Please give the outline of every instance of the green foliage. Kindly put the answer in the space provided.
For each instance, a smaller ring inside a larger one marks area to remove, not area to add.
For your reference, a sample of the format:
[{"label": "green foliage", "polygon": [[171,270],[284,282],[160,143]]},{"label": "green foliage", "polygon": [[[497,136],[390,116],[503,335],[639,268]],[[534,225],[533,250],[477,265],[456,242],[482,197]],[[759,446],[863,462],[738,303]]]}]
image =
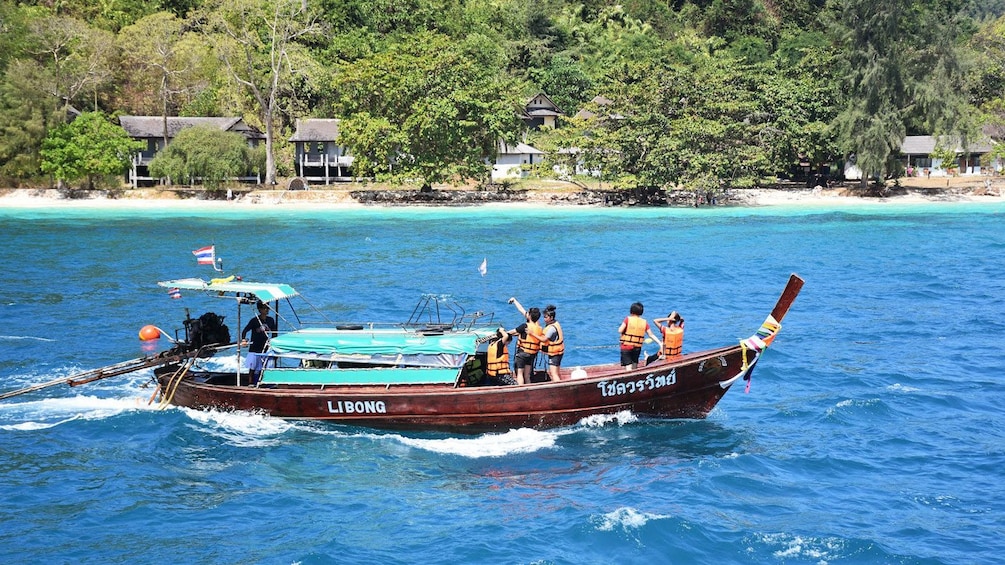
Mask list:
[{"label": "green foliage", "polygon": [[486,159],[494,157],[499,139],[514,139],[519,127],[518,113],[522,102],[514,83],[500,79],[497,65],[500,60],[496,47],[477,34],[460,43],[438,33],[422,32],[390,46],[389,50],[340,68],[332,86],[338,96],[335,114],[348,116],[340,125],[342,142],[351,148],[357,175],[399,181],[418,178],[428,183],[484,178],[488,171]]},{"label": "green foliage", "polygon": [[132,152],[139,150],[143,145],[132,140],[122,128],[112,123],[101,112],[86,112],[77,117],[74,121],[51,130],[41,146],[41,171],[52,174],[58,181],[72,181],[87,177],[87,186],[92,188],[94,176],[119,174],[124,173],[128,166]]},{"label": "green foliage", "polygon": [[948,170],[956,167],[957,154],[955,148],[947,146],[942,143],[938,144],[930,155],[930,158],[934,161],[939,161],[942,169]]},{"label": "green foliage", "polygon": [[580,65],[566,56],[559,56],[552,59],[548,67],[534,74],[535,82],[539,83],[541,88],[566,115],[573,115],[587,101],[591,98],[594,89],[593,82]]},{"label": "green foliage", "polygon": [[0,2],[0,173],[25,178],[39,174],[41,139],[80,108],[141,115],[238,115],[265,131],[265,175],[268,183],[290,163],[290,148],[283,141],[299,117],[343,118],[343,141],[353,147],[359,172],[392,179],[457,180],[482,177],[500,139],[517,140],[523,132],[517,117],[528,96],[543,90],[570,117],[598,94],[617,101],[603,125],[567,123],[557,131],[533,136],[555,164],[576,165],[576,155],[609,182],[699,186],[748,184],[759,176],[787,172],[798,159],[821,165],[853,153],[867,173],[884,174],[905,133],[953,134],[966,142],[989,123],[1005,133],[1005,34],[1000,0],[680,0],[672,3],[644,0],[570,2],[566,0],[310,0],[102,0],[62,0],[58,2]]},{"label": "green foliage", "polygon": [[125,71],[123,81],[134,95],[128,101],[122,100],[130,113],[141,115],[178,115],[180,107],[208,88],[206,78],[217,69],[209,62],[215,58],[209,51],[203,38],[188,29],[188,24],[170,12],[157,12],[141,19],[135,23],[122,29],[117,39],[122,57],[122,66]]},{"label": "green foliage", "polygon": [[203,29],[205,35],[224,64],[228,75],[253,102],[251,106],[265,134],[266,155],[265,182],[272,185],[277,181],[274,145],[276,138],[276,123],[281,110],[280,98],[291,84],[294,77],[314,68],[304,45],[320,32],[312,5],[303,0],[207,0],[198,18],[204,22]]},{"label": "green foliage", "polygon": [[857,164],[863,173],[863,183],[870,176],[886,177],[890,172],[887,167],[907,132],[908,123],[937,134],[955,131],[964,137],[969,132],[959,131],[966,123],[965,99],[961,96],[964,72],[955,42],[958,33],[952,14],[942,11],[939,1],[911,2],[907,0],[833,0],[829,14],[833,35],[840,49],[838,61],[845,76],[844,87],[847,94],[845,105],[834,124],[839,143],[846,153],[856,155]]},{"label": "green foliage", "polygon": [[56,4],[61,15],[69,16],[84,21],[91,22],[95,27],[114,32],[133,23],[139,19],[158,10],[158,2],[151,2],[144,0],[104,0],[97,2],[90,0],[62,0]]},{"label": "green foliage", "polygon": [[24,179],[36,177],[41,173],[41,145],[46,135],[46,124],[55,121],[49,101],[37,88],[37,84],[32,80],[34,67],[22,60],[15,60],[0,78],[0,175]]},{"label": "green foliage", "polygon": [[5,70],[10,61],[22,56],[27,40],[28,33],[27,28],[26,15],[19,5],[9,2],[0,2],[0,42],[0,72]]},{"label": "green foliage", "polygon": [[751,71],[733,59],[693,52],[686,62],[641,61],[618,70],[620,79],[611,85],[613,104],[598,108],[599,113],[586,128],[579,144],[587,168],[602,171],[607,179],[625,186],[642,185],[669,188],[678,186],[698,190],[717,190],[724,186],[750,186],[773,169],[762,134],[767,125],[757,92],[758,86]]},{"label": "green foliage", "polygon": [[224,131],[213,127],[196,126],[184,129],[178,133],[171,143],[150,162],[149,167],[152,176],[166,178],[175,183],[201,182],[207,188],[218,189],[230,178],[246,175],[256,170],[256,165],[262,165],[263,155],[261,151],[254,151],[249,147],[245,137],[237,133]]}]

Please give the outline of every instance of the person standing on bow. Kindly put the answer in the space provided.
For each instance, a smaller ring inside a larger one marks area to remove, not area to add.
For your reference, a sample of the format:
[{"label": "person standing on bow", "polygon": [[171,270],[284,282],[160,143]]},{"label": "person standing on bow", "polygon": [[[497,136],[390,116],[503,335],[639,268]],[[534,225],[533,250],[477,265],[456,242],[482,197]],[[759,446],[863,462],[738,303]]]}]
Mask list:
[{"label": "person standing on bow", "polygon": [[644,313],[643,303],[635,302],[630,307],[630,313],[621,324],[618,331],[619,335],[621,364],[626,370],[633,370],[637,367],[643,344],[647,334],[656,342],[662,341],[652,331],[647,321],[640,316]]},{"label": "person standing on bow", "polygon": [[541,352],[547,356],[547,372],[551,381],[556,382],[560,380],[559,374],[562,360],[565,351],[564,334],[561,326],[556,319],[556,308],[553,304],[545,307],[543,314],[545,324],[541,348]]},{"label": "person standing on bow", "polygon": [[539,308],[533,307],[528,311],[524,309],[520,303],[514,298],[510,298],[509,303],[513,304],[525,316],[525,322],[509,332],[512,335],[518,335],[517,348],[514,365],[517,383],[522,385],[531,383],[537,354],[541,348],[541,339],[543,331],[538,322],[541,314]]},{"label": "person standing on bow", "polygon": [[662,357],[667,360],[674,360],[682,356],[682,346],[684,334],[684,320],[677,311],[672,311],[667,317],[654,319],[653,321],[658,327],[663,336],[661,352]]},{"label": "person standing on bow", "polygon": [[[277,333],[278,329],[276,320],[268,315],[269,307],[266,303],[258,302],[257,307],[258,314],[247,323],[241,334],[241,346],[248,345],[248,351],[245,366],[250,370],[252,386],[257,385],[264,362],[264,352],[269,339]],[[246,337],[250,332],[250,346]]]}]

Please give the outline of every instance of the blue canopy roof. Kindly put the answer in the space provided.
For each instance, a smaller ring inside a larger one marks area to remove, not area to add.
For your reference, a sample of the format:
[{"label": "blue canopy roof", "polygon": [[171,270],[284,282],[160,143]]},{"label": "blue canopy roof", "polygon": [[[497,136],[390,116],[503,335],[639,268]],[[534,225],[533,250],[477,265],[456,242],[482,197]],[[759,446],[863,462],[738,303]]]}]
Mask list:
[{"label": "blue canopy roof", "polygon": [[198,278],[189,278],[157,282],[158,285],[167,288],[172,288],[240,295],[253,295],[262,301],[268,302],[299,295],[297,291],[287,284],[275,283],[259,283],[233,280],[233,276],[222,279],[212,279],[208,282]]},{"label": "blue canopy roof", "polygon": [[476,340],[492,335],[494,330],[490,328],[459,332],[448,332],[441,334],[430,334],[404,329],[345,330],[319,329],[312,328],[299,330],[274,337],[269,341],[269,348],[277,354],[310,353],[321,355],[401,355],[474,354],[477,348]]}]

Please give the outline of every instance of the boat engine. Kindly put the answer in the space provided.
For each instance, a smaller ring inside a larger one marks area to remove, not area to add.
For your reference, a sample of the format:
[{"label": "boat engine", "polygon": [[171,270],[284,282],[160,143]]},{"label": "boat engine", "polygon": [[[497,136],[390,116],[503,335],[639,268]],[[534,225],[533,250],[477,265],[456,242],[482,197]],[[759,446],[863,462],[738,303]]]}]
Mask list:
[{"label": "boat engine", "polygon": [[184,319],[189,349],[196,349],[211,345],[226,345],[231,343],[229,328],[223,323],[224,317],[212,312],[208,312],[195,319]]}]

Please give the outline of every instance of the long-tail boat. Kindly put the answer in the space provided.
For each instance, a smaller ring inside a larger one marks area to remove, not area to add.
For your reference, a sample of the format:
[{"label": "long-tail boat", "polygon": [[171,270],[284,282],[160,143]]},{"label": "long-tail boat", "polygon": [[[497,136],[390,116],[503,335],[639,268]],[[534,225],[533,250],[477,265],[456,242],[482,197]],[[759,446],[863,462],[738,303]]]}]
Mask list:
[{"label": "long-tail boat", "polygon": [[[157,283],[174,294],[187,290],[235,300],[239,329],[243,306],[266,304],[288,329],[270,338],[257,380],[241,364],[244,343],[232,339],[223,317],[211,311],[184,321],[171,340],[175,346],[156,354],[0,394],[0,400],[61,384],[79,385],[152,367],[161,404],[211,410],[246,410],[282,418],[319,420],[373,428],[477,433],[527,427],[540,429],[571,425],[587,417],[629,412],[639,417],[659,419],[705,418],[735,382],[749,379],[762,354],[777,336],[783,319],[804,284],[794,273],[768,317],[753,336],[722,347],[654,360],[629,371],[615,363],[560,369],[559,380],[507,386],[489,385],[484,377],[488,347],[498,335],[490,313],[467,313],[447,297],[425,294],[407,321],[399,324],[335,324],[311,325],[302,323],[290,300],[300,295],[291,286],[225,279],[181,279]],[[140,331],[141,339],[154,339],[168,333],[148,325]],[[237,369],[223,369],[233,365],[234,350],[237,357]]]},{"label": "long-tail boat", "polygon": [[[209,369],[203,360],[213,351],[234,347],[220,316],[211,313],[185,321],[185,334],[155,373],[163,403],[199,409],[247,410],[282,418],[319,420],[373,428],[477,433],[526,427],[540,429],[571,425],[587,417],[628,411],[639,417],[660,419],[705,418],[735,382],[749,379],[764,350],[775,340],[783,319],[804,283],[794,273],[767,319],[751,337],[723,347],[688,353],[672,359],[658,359],[629,371],[615,363],[561,369],[560,380],[508,386],[483,385],[480,377],[488,346],[497,332],[490,315],[477,312],[470,315],[432,295],[424,296],[407,322],[395,325],[351,324],[296,328],[270,338],[259,380],[254,383],[248,370]],[[202,291],[235,298],[240,326],[240,305],[266,302],[277,316],[286,311],[279,306],[298,294],[290,285],[235,281],[205,282],[198,278],[158,282],[163,287]]]}]

